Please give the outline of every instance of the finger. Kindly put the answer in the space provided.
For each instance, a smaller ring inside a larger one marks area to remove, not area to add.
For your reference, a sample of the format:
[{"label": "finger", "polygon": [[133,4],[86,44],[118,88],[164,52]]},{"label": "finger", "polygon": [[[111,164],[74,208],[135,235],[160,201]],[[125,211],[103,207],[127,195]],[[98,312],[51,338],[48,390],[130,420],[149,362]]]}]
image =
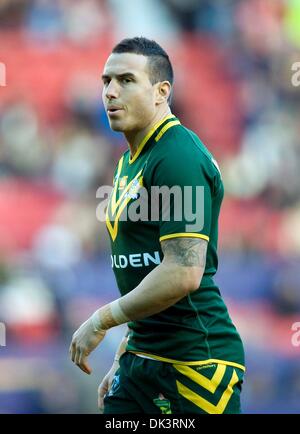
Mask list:
[{"label": "finger", "polygon": [[89,365],[87,361],[87,357],[82,351],[80,354],[79,361],[78,365],[81,370],[89,375],[91,374],[92,370]]},{"label": "finger", "polygon": [[70,356],[72,361],[75,362],[76,349],[76,345],[75,342],[72,341],[72,342],[69,349]]},{"label": "finger", "polygon": [[104,397],[100,398],[99,396],[98,399],[98,407],[100,411],[100,413],[103,413],[104,409]]},{"label": "finger", "polygon": [[81,351],[82,351],[80,347],[77,347],[76,350],[74,358],[74,362],[78,367],[79,365],[81,355]]},{"label": "finger", "polygon": [[103,410],[104,406],[104,397],[108,390],[107,383],[101,383],[98,389],[98,408],[101,410]]},{"label": "finger", "polygon": [[98,407],[100,411],[103,411],[104,409],[104,398],[106,393],[104,393],[104,394],[100,396],[99,394],[98,397]]},{"label": "finger", "polygon": [[88,365],[85,359],[84,354],[84,350],[80,347],[79,346],[76,350],[76,352],[74,358],[74,363],[84,372],[88,374],[90,374],[92,371],[90,367]]}]

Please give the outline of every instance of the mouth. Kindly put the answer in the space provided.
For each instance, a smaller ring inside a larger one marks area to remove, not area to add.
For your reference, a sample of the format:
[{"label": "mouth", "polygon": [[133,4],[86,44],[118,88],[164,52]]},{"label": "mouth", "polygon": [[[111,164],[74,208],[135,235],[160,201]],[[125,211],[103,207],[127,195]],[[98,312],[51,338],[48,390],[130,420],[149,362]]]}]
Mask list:
[{"label": "mouth", "polygon": [[114,116],[119,114],[123,109],[119,107],[108,107],[107,110],[108,115],[110,116]]}]

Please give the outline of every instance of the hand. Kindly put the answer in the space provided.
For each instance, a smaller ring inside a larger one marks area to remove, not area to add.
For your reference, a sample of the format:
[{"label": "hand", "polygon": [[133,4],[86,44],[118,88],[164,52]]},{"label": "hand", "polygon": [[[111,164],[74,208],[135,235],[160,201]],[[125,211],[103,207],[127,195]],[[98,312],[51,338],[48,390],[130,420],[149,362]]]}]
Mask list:
[{"label": "hand", "polygon": [[90,375],[92,371],[90,367],[87,362],[87,358],[92,351],[98,346],[103,339],[107,331],[103,330],[95,331],[91,318],[90,318],[82,324],[76,331],[73,335],[71,344],[69,350],[70,355],[73,362],[84,372]]},{"label": "hand", "polygon": [[113,379],[116,372],[119,367],[119,362],[115,361],[110,369],[103,379],[98,388],[98,407],[101,413],[102,411],[103,413],[104,405],[104,397],[106,393],[110,390]]}]

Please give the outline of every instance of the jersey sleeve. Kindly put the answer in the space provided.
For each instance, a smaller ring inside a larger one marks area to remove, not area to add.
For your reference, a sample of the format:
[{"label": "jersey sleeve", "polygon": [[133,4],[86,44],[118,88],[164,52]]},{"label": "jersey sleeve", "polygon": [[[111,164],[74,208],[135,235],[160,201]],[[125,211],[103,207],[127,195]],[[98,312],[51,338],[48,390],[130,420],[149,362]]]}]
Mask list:
[{"label": "jersey sleeve", "polygon": [[201,157],[195,152],[184,152],[183,155],[177,156],[167,155],[158,162],[153,173],[152,184],[153,193],[152,191],[153,202],[158,209],[159,219],[159,240],[162,241],[170,238],[185,237],[190,237],[201,238],[209,241],[211,221],[213,185],[210,171],[205,156]]}]

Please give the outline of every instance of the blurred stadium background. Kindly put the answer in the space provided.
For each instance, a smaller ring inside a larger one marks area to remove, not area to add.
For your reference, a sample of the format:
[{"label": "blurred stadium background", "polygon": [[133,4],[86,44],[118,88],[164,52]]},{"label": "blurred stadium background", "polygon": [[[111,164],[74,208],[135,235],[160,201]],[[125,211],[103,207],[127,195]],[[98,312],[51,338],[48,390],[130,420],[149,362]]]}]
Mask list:
[{"label": "blurred stadium background", "polygon": [[244,413],[300,413],[300,347],[292,345],[292,324],[300,320],[300,88],[292,86],[292,63],[300,60],[300,0],[42,0],[1,0],[0,5],[0,62],[6,66],[6,86],[0,87],[0,321],[6,325],[6,346],[0,346],[0,413],[97,413],[96,396],[98,384],[110,366],[114,351],[124,331],[122,327],[112,329],[97,351],[91,357],[93,376],[86,376],[69,361],[68,349],[72,334],[79,324],[99,306],[117,297],[118,293],[110,265],[108,239],[105,226],[96,219],[96,190],[101,185],[110,184],[115,163],[126,146],[121,135],[110,132],[101,103],[101,73],[104,61],[114,44],[122,37],[141,35],[154,38],[168,50],[174,64],[176,77],[173,111],[186,125],[195,130],[214,154],[222,170],[226,191],[220,222],[220,263],[217,279],[232,316],[246,344],[247,368],[243,397]]}]

